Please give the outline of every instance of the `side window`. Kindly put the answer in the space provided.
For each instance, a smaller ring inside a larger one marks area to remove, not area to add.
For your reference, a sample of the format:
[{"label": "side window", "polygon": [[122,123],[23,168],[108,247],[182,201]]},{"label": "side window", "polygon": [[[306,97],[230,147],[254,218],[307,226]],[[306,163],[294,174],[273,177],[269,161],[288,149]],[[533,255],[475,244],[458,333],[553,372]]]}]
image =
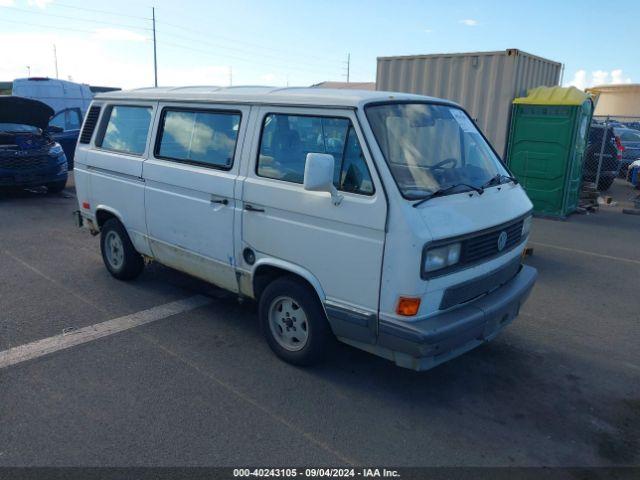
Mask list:
[{"label": "side window", "polygon": [[147,141],[151,117],[152,107],[115,105],[108,108],[106,115],[108,122],[100,140],[97,145],[104,149],[125,153],[140,155],[144,153]]},{"label": "side window", "polygon": [[60,111],[62,112],[58,112],[50,121],[48,125],[58,127],[64,130],[65,130],[65,123],[66,125],[65,117],[66,111]]},{"label": "side window", "polygon": [[67,111],[66,130],[79,130],[81,126],[82,120],[81,114],[79,109],[74,108]]},{"label": "side window", "polygon": [[361,148],[354,129],[350,126],[348,131],[347,140],[345,148],[338,181],[333,182],[339,190],[355,193],[370,195],[374,193],[373,183],[365,161],[363,152]]},{"label": "side window", "polygon": [[215,167],[227,169],[231,168],[235,151],[241,115],[235,112],[222,112],[173,109],[164,109],[159,130],[159,139],[156,145],[155,156],[185,162],[202,164]]},{"label": "side window", "polygon": [[320,117],[279,114],[269,114],[264,119],[257,169],[259,176],[297,183],[303,183],[306,155],[310,153],[325,153],[333,155],[335,163],[334,184],[340,190],[368,195],[373,193],[373,183],[355,132],[349,120],[344,118]]}]

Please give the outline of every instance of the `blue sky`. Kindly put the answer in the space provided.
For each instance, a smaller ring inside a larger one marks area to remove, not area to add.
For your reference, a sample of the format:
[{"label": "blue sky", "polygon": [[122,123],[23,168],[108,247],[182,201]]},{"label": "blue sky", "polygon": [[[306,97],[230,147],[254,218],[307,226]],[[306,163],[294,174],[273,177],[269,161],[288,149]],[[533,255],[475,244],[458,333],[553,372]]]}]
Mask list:
[{"label": "blue sky", "polygon": [[[640,1],[618,0],[612,8],[600,0],[444,1],[268,0],[184,0],[180,1],[155,0],[157,26],[159,83],[163,85],[190,84],[243,84],[306,85],[326,80],[344,80],[346,56],[351,53],[351,81],[375,81],[376,56],[495,50],[518,48],[565,64],[564,82],[584,87],[599,83],[640,82],[640,55],[637,31]],[[3,46],[3,60],[0,66],[0,81],[30,75],[55,76],[52,47],[56,45],[60,78],[101,85],[113,85],[127,88],[152,85],[153,81],[151,30],[151,0],[84,0],[0,0],[0,41]]]}]

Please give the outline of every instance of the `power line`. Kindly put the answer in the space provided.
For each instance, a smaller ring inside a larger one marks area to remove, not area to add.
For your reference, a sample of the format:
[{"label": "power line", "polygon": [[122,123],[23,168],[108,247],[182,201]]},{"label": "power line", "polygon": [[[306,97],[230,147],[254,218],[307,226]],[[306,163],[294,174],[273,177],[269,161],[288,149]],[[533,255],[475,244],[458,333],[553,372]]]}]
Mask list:
[{"label": "power line", "polygon": [[2,7],[4,8],[18,11],[29,14],[34,14],[45,15],[48,17],[53,17],[73,20],[76,21],[87,22],[106,25],[113,26],[135,29],[147,31],[150,31],[151,29],[147,27],[142,27],[118,23],[105,21],[101,20],[96,20],[76,17],[61,15],[53,14],[51,13],[25,9],[16,7]]},{"label": "power line", "polygon": [[59,27],[28,22],[12,20],[0,19],[1,23],[2,22],[13,24],[19,24],[37,27],[42,28],[53,29],[67,31],[72,31],[85,33],[96,34],[95,30],[80,29],[69,27]]},{"label": "power line", "polygon": [[[290,60],[284,57],[270,54],[252,52],[245,49],[218,44],[205,39],[197,39],[182,35],[178,35],[174,33],[167,33],[163,31],[166,36],[177,38],[189,41],[197,41],[197,42],[215,47],[261,57],[268,57],[277,60],[290,62]],[[318,66],[317,63],[296,60],[296,64],[304,64],[309,66],[312,68],[321,69],[322,67]],[[336,68],[339,62],[327,62],[327,64],[331,63],[333,68]]]},{"label": "power line", "polygon": [[[326,76],[329,68],[324,68],[316,62],[307,62],[300,60],[293,62],[287,60],[291,57],[292,51],[286,51],[286,58],[282,56],[251,51],[244,49],[212,42],[208,39],[196,38],[169,32],[166,36],[185,39],[190,42],[196,42],[210,45],[222,50],[239,52],[244,55],[236,55],[225,53],[213,53],[209,50],[205,50],[175,43],[162,41],[161,44],[194,52],[214,57],[224,57],[233,59],[237,61],[265,66],[281,70],[302,72],[306,74],[312,74],[312,71],[321,72]],[[43,14],[48,16],[73,20],[79,22],[86,22],[154,32],[154,77],[157,83],[157,59],[155,33],[155,23],[159,23],[168,26],[185,30],[192,35],[199,31],[179,25],[166,22],[155,22],[155,14],[152,10],[152,18],[132,15],[121,15],[115,12],[75,6],[56,2],[54,6],[104,14],[125,17],[154,22],[150,28],[101,20],[97,20],[28,10],[15,7],[6,7],[20,12],[35,14]],[[1,22],[22,24],[40,28],[95,34],[95,30],[70,27],[62,27],[30,22],[0,19]],[[201,31],[202,35],[218,37],[234,43],[251,46],[257,49],[275,51],[273,52],[285,51],[244,41],[239,41],[223,36]],[[340,64],[337,60],[319,57],[305,53],[298,53],[308,58],[322,58],[321,62],[325,63],[337,69]],[[251,57],[273,58],[275,62],[268,62],[252,60]],[[292,67],[292,63],[306,65],[304,68]]]},{"label": "power line", "polygon": [[[171,27],[181,29],[190,33],[199,33],[204,35],[217,37],[237,44],[244,44],[251,47],[283,53],[287,56],[291,56],[292,52],[298,55],[302,55],[308,58],[314,58],[330,64],[334,64],[339,62],[339,60],[327,57],[315,55],[300,51],[296,53],[290,49],[279,49],[245,41],[197,30],[190,27],[173,23],[156,21],[157,24],[165,25]],[[151,22],[152,18],[139,15],[124,14],[120,12],[84,7],[62,3],[55,1],[51,6],[116,16],[148,21]],[[15,7],[4,7],[10,8],[28,13],[42,14],[61,18],[106,24],[123,27],[151,31],[153,28],[144,27],[105,21],[51,14],[44,12],[32,11]]]},{"label": "power line", "polygon": [[296,52],[290,48],[286,49],[282,49],[270,47],[255,43],[248,42],[243,40],[239,40],[217,34],[214,34],[176,24],[162,21],[158,21],[157,23],[163,25],[184,30],[188,32],[220,38],[237,44],[243,44],[255,48],[280,52],[282,52],[289,56],[293,53],[306,56],[308,58],[315,58],[322,61],[330,63],[339,63],[341,60],[315,55],[300,51]]},{"label": "power line", "polygon": [[120,17],[124,17],[136,19],[140,19],[150,21],[151,19],[147,17],[127,14],[124,14],[120,12],[95,9],[86,7],[82,7],[61,3],[57,1],[53,3],[47,8],[55,7],[59,7],[79,10],[110,15]]},{"label": "power line", "polygon": [[[157,42],[162,45],[173,47],[195,52],[213,57],[225,57],[251,64],[256,64],[281,69],[291,70],[306,73],[314,73],[307,69],[292,67],[289,65],[269,63],[260,61],[257,61],[233,55],[217,53],[215,54],[209,51],[194,48],[187,46],[164,41]],[[326,73],[327,71],[323,69],[318,69],[317,72],[322,72]],[[319,73],[315,73],[316,76]]]}]

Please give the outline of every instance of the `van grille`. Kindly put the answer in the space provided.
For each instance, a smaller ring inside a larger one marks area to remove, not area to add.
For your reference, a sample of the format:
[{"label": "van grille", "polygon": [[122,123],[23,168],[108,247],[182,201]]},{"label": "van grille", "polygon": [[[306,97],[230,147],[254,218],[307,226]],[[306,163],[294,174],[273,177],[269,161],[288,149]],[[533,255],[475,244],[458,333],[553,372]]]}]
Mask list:
[{"label": "van grille", "polygon": [[82,132],[79,139],[79,143],[89,144],[97,123],[100,112],[100,106],[92,106],[86,116],[86,117]]},{"label": "van grille", "polygon": [[521,265],[520,258],[515,258],[508,263],[485,275],[463,283],[447,288],[444,293],[439,308],[443,310],[469,301],[487,293],[507,283],[519,272]]},{"label": "van grille", "polygon": [[0,157],[0,169],[15,170],[30,170],[45,167],[49,165],[50,159],[47,155],[42,155],[38,156],[18,156]]},{"label": "van grille", "polygon": [[[505,252],[520,243],[523,223],[523,218],[516,221],[504,224],[494,228],[490,231],[471,238],[466,239],[462,242],[461,263],[467,264],[476,262],[488,257],[493,256],[501,252]],[[499,235],[504,231],[507,235],[507,240],[503,249],[499,251],[498,246]]]}]

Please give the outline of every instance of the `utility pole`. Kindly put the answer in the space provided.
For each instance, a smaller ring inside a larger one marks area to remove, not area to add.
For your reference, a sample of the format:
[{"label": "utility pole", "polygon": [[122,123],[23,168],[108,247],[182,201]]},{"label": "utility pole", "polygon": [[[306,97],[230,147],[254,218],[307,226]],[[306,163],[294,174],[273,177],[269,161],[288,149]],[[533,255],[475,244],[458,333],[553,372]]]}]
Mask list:
[{"label": "utility pole", "polygon": [[232,66],[229,66],[229,86],[232,86],[233,84],[233,73]]},{"label": "utility pole", "polygon": [[156,8],[152,7],[152,12],[153,34],[153,45],[154,67],[154,86],[156,87],[158,86],[157,75],[157,59],[156,36],[156,26],[155,13],[155,9]]},{"label": "utility pole", "polygon": [[31,77],[31,68],[28,64],[26,67],[28,72],[28,77]]},{"label": "utility pole", "polygon": [[56,79],[58,79],[59,78],[58,69],[57,53],[55,44],[53,44],[53,49],[54,59],[55,69]]},{"label": "utility pole", "polygon": [[348,53],[347,58],[348,59],[344,62],[341,62],[345,64],[345,67],[343,67],[346,71],[347,72],[342,75],[346,77],[346,82],[349,83],[350,81],[350,53]]}]

